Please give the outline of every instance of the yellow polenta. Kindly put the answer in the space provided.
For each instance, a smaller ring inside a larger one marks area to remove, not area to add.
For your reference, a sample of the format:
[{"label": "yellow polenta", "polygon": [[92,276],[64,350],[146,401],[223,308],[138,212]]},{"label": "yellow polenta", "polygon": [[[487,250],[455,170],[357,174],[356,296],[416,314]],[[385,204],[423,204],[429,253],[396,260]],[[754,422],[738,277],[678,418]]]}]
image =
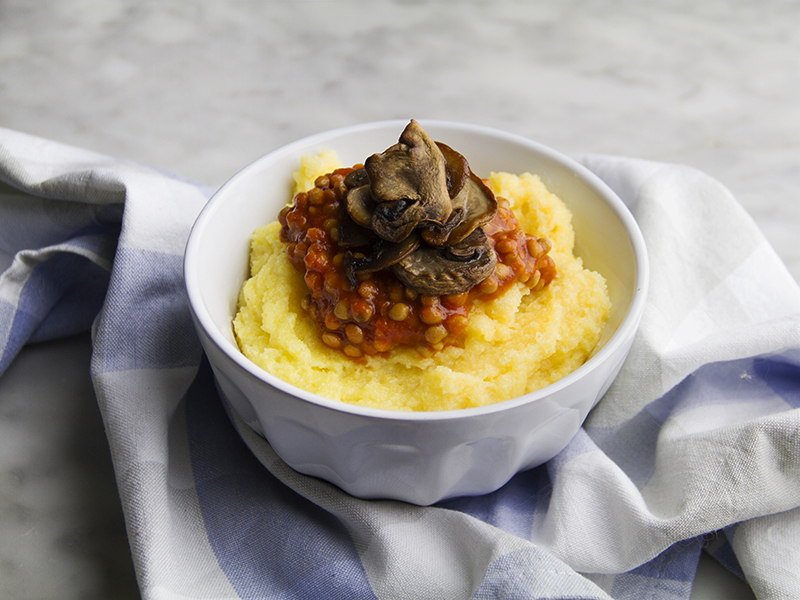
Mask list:
[{"label": "yellow polenta", "polygon": [[[488,178],[495,194],[509,200],[523,230],[554,242],[550,254],[556,263],[557,277],[541,292],[533,292],[520,282],[495,301],[474,303],[471,309],[463,346],[449,346],[425,359],[415,348],[397,347],[386,355],[366,357],[366,362],[356,362],[322,343],[316,324],[301,308],[301,299],[308,293],[302,274],[289,265],[285,245],[279,241],[280,226],[277,221],[256,230],[251,238],[250,277],[241,290],[234,328],[239,347],[250,360],[282,380],[327,398],[368,407],[409,411],[440,411],[488,405],[535,391],[566,376],[588,360],[601,336],[611,306],[603,276],[583,268],[581,260],[573,255],[574,236],[570,212],[560,199],[548,191],[537,175],[494,173]],[[304,158],[295,178],[297,191],[310,190],[316,177],[340,166],[332,152]]]}]

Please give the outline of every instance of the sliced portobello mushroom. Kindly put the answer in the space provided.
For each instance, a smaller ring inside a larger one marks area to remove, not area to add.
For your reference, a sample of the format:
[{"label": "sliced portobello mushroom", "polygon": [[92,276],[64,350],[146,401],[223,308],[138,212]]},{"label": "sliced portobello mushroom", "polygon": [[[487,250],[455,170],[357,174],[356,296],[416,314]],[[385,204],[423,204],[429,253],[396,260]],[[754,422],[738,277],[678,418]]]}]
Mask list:
[{"label": "sliced portobello mushroom", "polygon": [[355,169],[346,175],[344,181],[345,185],[350,189],[369,184],[369,179],[365,168]]},{"label": "sliced portobello mushroom", "polygon": [[496,264],[496,255],[482,229],[478,228],[458,244],[446,247],[423,245],[392,265],[393,273],[407,286],[424,295],[442,295],[457,294],[468,290],[488,277],[492,272]]},{"label": "sliced portobello mushroom", "polygon": [[378,204],[375,208],[371,221],[371,228],[380,238],[392,242],[399,242],[406,238],[425,218],[424,208],[418,203],[403,198],[395,201]]},{"label": "sliced portobello mushroom", "polygon": [[372,246],[369,256],[358,256],[348,251],[344,258],[345,271],[351,286],[356,287],[359,274],[391,268],[403,283],[422,294],[437,295],[461,293],[484,280],[493,271],[497,258],[481,226],[493,218],[497,210],[497,202],[491,190],[471,170],[465,157],[445,144],[433,141],[419,124],[413,119],[402,133],[397,144],[367,158],[364,168],[351,171],[344,180],[349,190],[345,202],[346,210],[340,221],[340,245],[351,248]]},{"label": "sliced portobello mushroom", "polygon": [[379,239],[374,243],[370,256],[357,257],[350,251],[345,253],[342,264],[349,283],[353,289],[358,285],[358,275],[364,273],[371,273],[388,268],[416,250],[420,244],[420,237],[414,233],[399,243],[394,243]]},{"label": "sliced portobello mushroom", "polygon": [[453,208],[450,219],[444,226],[432,225],[425,227],[422,232],[423,239],[430,244],[440,246],[456,244],[465,238],[477,228],[489,222],[495,215],[497,211],[497,202],[493,193],[478,176],[471,172],[458,195],[452,200]]},{"label": "sliced portobello mushroom", "polygon": [[420,223],[429,222],[445,224],[452,210],[447,184],[447,175],[444,156],[437,145],[417,122],[412,120],[400,136],[400,143],[379,154],[372,155],[365,162],[365,167],[370,183],[371,196],[376,204],[372,219],[371,226],[380,237],[395,242],[402,240]]},{"label": "sliced portobello mushroom", "polygon": [[465,184],[471,173],[468,162],[464,156],[445,144],[440,142],[436,142],[437,146],[442,153],[445,163],[448,193],[451,199],[457,196]]},{"label": "sliced portobello mushroom", "polygon": [[453,201],[455,207],[462,209],[463,213],[462,220],[451,232],[446,243],[450,245],[457,244],[468,236],[479,227],[481,227],[493,219],[497,212],[498,204],[493,192],[486,185],[480,177],[470,171],[470,176],[459,194]]},{"label": "sliced portobello mushroom", "polygon": [[447,221],[444,225],[433,223],[425,224],[421,229],[421,235],[426,242],[432,245],[439,246],[443,246],[447,244],[451,234],[464,220],[464,207],[455,207]]},{"label": "sliced portobello mushroom", "polygon": [[346,211],[353,220],[355,222],[365,228],[371,228],[372,219],[376,204],[372,196],[370,185],[368,184],[356,187],[349,190],[345,198],[345,203]]}]

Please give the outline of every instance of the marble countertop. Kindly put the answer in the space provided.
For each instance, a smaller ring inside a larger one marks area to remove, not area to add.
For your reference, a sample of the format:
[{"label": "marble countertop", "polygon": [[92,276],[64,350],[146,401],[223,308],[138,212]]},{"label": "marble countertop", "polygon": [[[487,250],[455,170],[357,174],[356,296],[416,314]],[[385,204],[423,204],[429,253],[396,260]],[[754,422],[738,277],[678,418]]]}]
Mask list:
[{"label": "marble countertop", "polygon": [[[725,183],[759,225],[796,280],[800,280],[800,62],[800,4],[778,0],[595,2],[584,0],[521,2],[257,2],[244,0],[194,3],[121,0],[6,0],[0,4],[0,125],[160,168],[216,187],[250,161],[296,138],[338,126],[390,118],[441,119],[477,123],[519,133],[566,153],[606,153],[692,165]],[[25,348],[0,381],[0,596],[12,598],[138,598],[108,451],[87,371],[91,348],[87,335]],[[709,559],[702,560],[693,598],[753,598],[748,589]]]}]

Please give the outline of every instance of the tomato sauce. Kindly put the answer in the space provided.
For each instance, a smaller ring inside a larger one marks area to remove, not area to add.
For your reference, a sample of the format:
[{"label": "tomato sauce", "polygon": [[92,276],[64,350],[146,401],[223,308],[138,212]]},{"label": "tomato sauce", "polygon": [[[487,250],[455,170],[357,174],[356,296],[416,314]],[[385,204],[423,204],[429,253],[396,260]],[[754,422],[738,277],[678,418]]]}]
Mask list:
[{"label": "tomato sauce", "polygon": [[324,343],[354,359],[384,353],[399,345],[415,347],[425,357],[449,345],[458,344],[466,327],[471,304],[499,297],[519,280],[538,292],[556,277],[555,263],[549,255],[550,241],[522,231],[507,201],[498,197],[498,214],[483,228],[497,256],[497,263],[492,274],[467,292],[455,295],[433,296],[422,295],[407,287],[389,269],[358,275],[358,286],[351,287],[342,264],[346,250],[338,245],[339,222],[348,188],[344,181],[346,175],[361,165],[350,168],[342,168],[317,178],[314,189],[294,195],[292,204],[284,208],[279,215],[281,241],[287,245],[287,257],[294,268],[303,273],[309,293],[302,301],[302,307],[315,321]]}]

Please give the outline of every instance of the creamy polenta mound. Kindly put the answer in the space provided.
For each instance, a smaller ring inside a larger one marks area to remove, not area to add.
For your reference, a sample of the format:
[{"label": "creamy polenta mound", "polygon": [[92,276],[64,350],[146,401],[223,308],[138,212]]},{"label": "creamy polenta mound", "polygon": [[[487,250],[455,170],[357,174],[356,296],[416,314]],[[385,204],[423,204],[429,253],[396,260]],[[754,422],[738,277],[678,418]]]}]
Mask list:
[{"label": "creamy polenta mound", "polygon": [[[573,255],[574,237],[570,211],[558,197],[550,193],[537,175],[527,174],[492,173],[487,181],[495,195],[508,200],[523,230],[552,241],[550,255],[556,263],[557,276],[545,289],[534,291],[523,283],[514,283],[503,295],[490,301],[476,301],[471,307],[461,344],[447,346],[427,357],[411,347],[397,345],[388,352],[356,361],[322,342],[316,324],[300,305],[308,291],[302,274],[289,263],[285,246],[279,239],[280,225],[277,221],[257,229],[251,238],[250,276],[239,295],[239,309],[233,323],[236,339],[243,353],[257,365],[282,380],[326,398],[367,407],[403,411],[441,411],[489,405],[533,392],[557,381],[581,366],[592,354],[602,334],[611,306],[604,277],[583,267],[581,259]],[[331,172],[340,166],[334,152],[325,152],[316,156],[304,156],[295,175],[296,192],[309,190],[317,177]]]}]

